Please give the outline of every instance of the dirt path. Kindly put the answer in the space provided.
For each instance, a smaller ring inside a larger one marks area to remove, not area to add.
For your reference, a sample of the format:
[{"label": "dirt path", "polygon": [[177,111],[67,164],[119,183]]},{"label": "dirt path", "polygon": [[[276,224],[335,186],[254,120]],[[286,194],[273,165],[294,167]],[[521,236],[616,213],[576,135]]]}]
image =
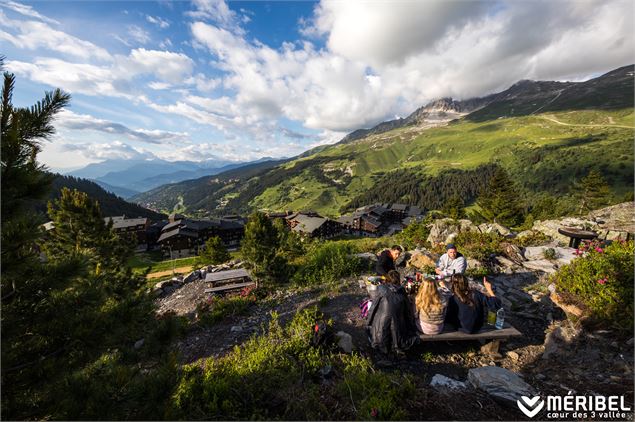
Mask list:
[{"label": "dirt path", "polygon": [[[173,273],[172,269],[168,270],[151,273],[147,274],[147,279],[152,279],[159,278],[167,276],[174,274]],[[177,274],[183,274],[191,272],[192,268],[192,264],[188,266],[180,267],[174,269],[174,273]]]},{"label": "dirt path", "polygon": [[[558,120],[552,115],[540,115],[536,117],[539,117],[557,124],[566,126],[589,127],[611,127],[631,129],[635,129],[635,127],[623,125],[607,124],[575,124],[563,122]],[[612,122],[612,118],[610,121]]]}]

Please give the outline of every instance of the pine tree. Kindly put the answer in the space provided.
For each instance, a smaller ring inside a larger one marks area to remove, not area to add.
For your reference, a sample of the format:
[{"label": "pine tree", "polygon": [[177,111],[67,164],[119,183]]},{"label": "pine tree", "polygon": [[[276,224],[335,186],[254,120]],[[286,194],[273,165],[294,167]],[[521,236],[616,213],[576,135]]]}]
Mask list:
[{"label": "pine tree", "polygon": [[499,166],[495,171],[484,191],[479,198],[477,204],[482,208],[482,215],[487,219],[502,224],[506,226],[513,227],[521,223],[523,219],[523,209],[520,200],[520,193],[505,170]]},{"label": "pine tree", "polygon": [[49,259],[56,259],[66,256],[83,256],[90,262],[91,270],[98,274],[105,268],[118,270],[123,268],[133,249],[133,244],[130,239],[119,237],[112,229],[112,221],[106,223],[101,213],[99,204],[85,193],[80,191],[63,188],[59,199],[49,202],[48,209],[49,216],[55,227],[49,232],[46,240],[43,244],[44,251]]},{"label": "pine tree", "polygon": [[290,230],[284,220],[280,219],[277,219],[272,223],[278,234],[278,253],[287,259],[293,259],[303,255],[305,252],[305,246],[300,235]]},{"label": "pine tree", "polygon": [[609,186],[607,182],[599,172],[595,170],[591,170],[586,177],[581,180],[578,186],[580,206],[579,213],[581,214],[608,205],[611,194]]},{"label": "pine tree", "polygon": [[[35,259],[37,252],[35,242],[41,233],[39,227],[42,222],[27,210],[27,206],[36,200],[43,198],[49,191],[52,178],[36,160],[41,141],[49,139],[54,132],[54,128],[51,123],[54,116],[70,102],[70,96],[59,90],[47,92],[42,100],[29,108],[15,108],[11,102],[16,78],[12,74],[5,72],[1,96],[0,114],[1,192],[1,211],[2,219],[1,226],[2,298],[7,294],[7,288],[24,279],[24,273],[30,266],[26,261]],[[0,56],[0,71],[3,66],[4,58]]]},{"label": "pine tree", "polygon": [[461,196],[457,194],[454,194],[445,202],[442,210],[444,214],[448,217],[456,220],[457,219],[464,217],[465,214],[463,209],[464,205],[464,202]]},{"label": "pine tree", "polygon": [[229,260],[231,256],[227,251],[220,237],[215,236],[208,239],[203,247],[199,251],[199,257],[197,260],[197,266],[210,265],[210,264],[214,265],[223,263]]},{"label": "pine tree", "polygon": [[241,245],[241,252],[243,257],[253,265],[255,274],[267,274],[271,269],[272,264],[274,264],[277,251],[279,245],[278,232],[273,226],[270,220],[261,212],[254,212],[249,218],[245,228],[245,235]]}]

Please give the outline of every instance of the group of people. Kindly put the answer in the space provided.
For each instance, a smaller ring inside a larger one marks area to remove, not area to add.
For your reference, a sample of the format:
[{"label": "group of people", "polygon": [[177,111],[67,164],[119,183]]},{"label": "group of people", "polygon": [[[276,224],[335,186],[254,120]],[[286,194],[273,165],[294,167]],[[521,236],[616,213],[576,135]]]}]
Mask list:
[{"label": "group of people", "polygon": [[376,269],[378,274],[383,276],[385,280],[378,288],[367,317],[367,328],[372,346],[386,353],[392,349],[399,351],[406,350],[419,341],[419,333],[433,335],[441,333],[447,323],[464,333],[474,333],[479,331],[485,323],[485,314],[488,309],[496,312],[501,306],[501,300],[497,298],[490,282],[484,276],[483,280],[484,292],[471,285],[463,274],[467,267],[466,261],[453,244],[447,244],[446,250],[437,263],[435,270],[438,277],[425,276],[413,301],[408,296],[401,282],[401,277],[395,268],[395,262],[404,250],[398,245],[384,251],[379,255]]}]

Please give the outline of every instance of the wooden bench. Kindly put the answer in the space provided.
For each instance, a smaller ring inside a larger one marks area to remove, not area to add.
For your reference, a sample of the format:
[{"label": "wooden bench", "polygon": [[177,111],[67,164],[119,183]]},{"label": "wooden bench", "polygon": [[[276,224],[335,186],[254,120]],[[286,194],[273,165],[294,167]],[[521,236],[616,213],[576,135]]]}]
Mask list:
[{"label": "wooden bench", "polygon": [[232,290],[240,289],[257,284],[251,280],[250,275],[245,269],[238,269],[234,270],[221,271],[214,273],[208,273],[205,278],[205,282],[209,282],[212,287],[204,290],[205,293],[220,293]]},{"label": "wooden bench", "polygon": [[442,333],[434,335],[420,334],[421,341],[453,341],[476,340],[498,340],[516,336],[523,336],[520,332],[509,324],[505,324],[502,329],[496,329],[492,327],[483,328],[478,332],[473,334],[469,334],[453,329],[445,329]]},{"label": "wooden bench", "polygon": [[227,291],[231,290],[240,289],[251,286],[255,285],[255,282],[247,282],[243,283],[239,283],[224,285],[217,287],[206,289],[205,288],[204,293],[218,293]]},{"label": "wooden bench", "polygon": [[490,326],[487,326],[476,333],[470,334],[455,330],[453,327],[445,328],[444,331],[439,334],[434,335],[420,334],[419,336],[422,342],[447,341],[470,341],[477,340],[483,344],[488,340],[491,340],[487,348],[488,353],[498,353],[500,342],[512,337],[522,336],[522,333],[512,326],[505,323],[502,329],[496,329]]}]

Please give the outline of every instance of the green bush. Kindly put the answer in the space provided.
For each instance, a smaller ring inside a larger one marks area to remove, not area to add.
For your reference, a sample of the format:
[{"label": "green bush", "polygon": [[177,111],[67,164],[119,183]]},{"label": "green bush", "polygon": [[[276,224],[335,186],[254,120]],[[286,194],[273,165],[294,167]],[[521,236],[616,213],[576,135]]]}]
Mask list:
[{"label": "green bush", "polygon": [[428,214],[428,217],[424,221],[411,223],[402,232],[397,235],[398,240],[408,249],[413,249],[418,246],[427,246],[427,239],[430,233],[430,229],[428,226],[432,221]]},{"label": "green bush", "polygon": [[227,316],[234,316],[244,314],[250,306],[256,302],[256,295],[249,289],[244,289],[240,295],[221,298],[214,296],[210,297],[204,302],[197,305],[196,311],[199,321],[204,325],[213,325]]},{"label": "green bush", "polygon": [[633,329],[633,286],[634,246],[633,242],[616,241],[606,247],[600,242],[584,242],[577,252],[581,256],[559,270],[552,278],[560,292],[566,292],[586,307],[594,320],[605,323],[616,329],[631,333]]},{"label": "green bush", "polygon": [[351,256],[358,251],[351,244],[339,242],[329,242],[325,243],[316,243],[311,245],[293,278],[294,283],[305,285],[331,283],[360,272],[362,266],[361,259]]},{"label": "green bush", "polygon": [[[407,419],[404,397],[412,397],[416,394],[413,380],[400,374],[388,374],[374,371],[369,360],[356,354],[346,355],[338,353],[331,347],[311,347],[312,329],[316,321],[324,319],[315,306],[297,313],[291,322],[283,328],[274,312],[267,335],[254,337],[222,358],[206,360],[205,365],[190,365],[185,367],[171,400],[170,409],[166,416],[170,419],[217,419],[228,420],[267,419],[300,420]],[[326,383],[319,373],[323,368],[329,368],[329,377]],[[353,404],[342,406],[338,404]]]},{"label": "green bush", "polygon": [[543,255],[545,259],[550,260],[554,260],[556,259],[558,254],[554,248],[548,248],[543,251]]},{"label": "green bush", "polygon": [[481,261],[488,259],[491,254],[498,254],[502,251],[500,244],[504,238],[496,233],[466,232],[460,232],[454,240],[454,244],[458,247],[459,252],[468,257]]},{"label": "green bush", "polygon": [[511,243],[520,247],[537,246],[543,245],[547,243],[553,239],[541,232],[536,231],[532,231],[530,234],[519,238],[519,237],[512,239]]}]

